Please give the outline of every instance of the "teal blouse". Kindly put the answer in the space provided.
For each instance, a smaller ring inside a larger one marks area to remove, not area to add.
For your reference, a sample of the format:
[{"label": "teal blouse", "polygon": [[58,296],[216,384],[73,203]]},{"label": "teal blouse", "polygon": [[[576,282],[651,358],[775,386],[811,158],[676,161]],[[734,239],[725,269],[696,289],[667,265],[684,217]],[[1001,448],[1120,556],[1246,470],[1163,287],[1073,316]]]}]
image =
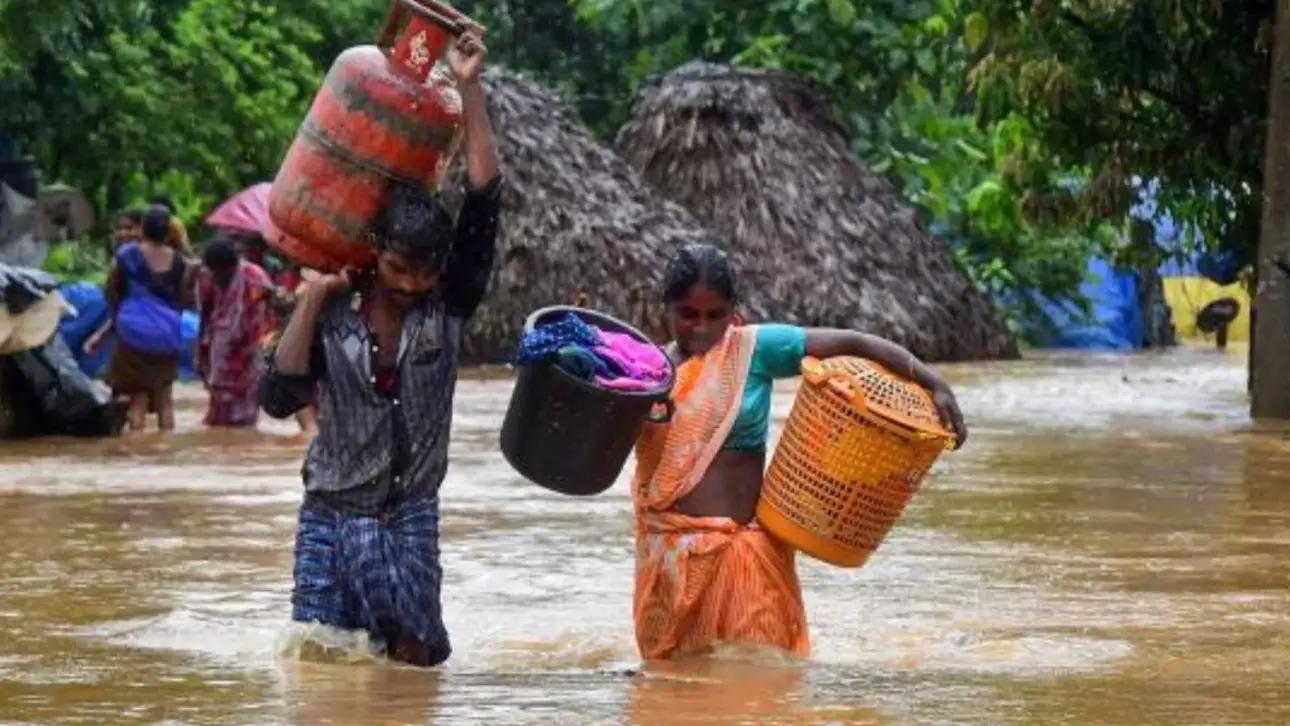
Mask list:
[{"label": "teal blouse", "polygon": [[799,375],[801,362],[806,354],[806,329],[798,326],[779,324],[756,325],[756,341],[749,372],[741,400],[739,412],[723,447],[728,450],[755,451],[764,449],[767,441],[773,384],[776,379],[791,378]]}]

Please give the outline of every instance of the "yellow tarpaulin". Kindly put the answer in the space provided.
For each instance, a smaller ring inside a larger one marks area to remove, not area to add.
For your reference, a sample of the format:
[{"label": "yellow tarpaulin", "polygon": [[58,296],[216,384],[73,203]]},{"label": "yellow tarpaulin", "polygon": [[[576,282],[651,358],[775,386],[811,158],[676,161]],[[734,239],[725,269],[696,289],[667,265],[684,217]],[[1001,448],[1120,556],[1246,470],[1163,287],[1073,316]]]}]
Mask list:
[{"label": "yellow tarpaulin", "polygon": [[1249,340],[1250,318],[1250,297],[1244,285],[1239,283],[1226,286],[1221,286],[1205,278],[1197,276],[1163,277],[1163,286],[1166,303],[1171,309],[1173,322],[1179,340],[1212,339],[1212,335],[1202,334],[1196,327],[1196,317],[1200,310],[1213,301],[1229,297],[1237,301],[1240,306],[1240,312],[1229,328],[1228,339],[1233,342],[1244,342]]}]

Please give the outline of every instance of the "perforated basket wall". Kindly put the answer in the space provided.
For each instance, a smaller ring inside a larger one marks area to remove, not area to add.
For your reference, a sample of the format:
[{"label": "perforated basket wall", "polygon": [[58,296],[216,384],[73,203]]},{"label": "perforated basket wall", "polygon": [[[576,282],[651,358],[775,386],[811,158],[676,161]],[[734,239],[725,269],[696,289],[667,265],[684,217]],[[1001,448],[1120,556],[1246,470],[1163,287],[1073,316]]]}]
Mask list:
[{"label": "perforated basket wall", "polygon": [[900,516],[941,452],[952,442],[952,435],[942,428],[932,399],[921,387],[893,375],[871,362],[857,358],[841,357],[821,361],[807,360],[803,365],[804,378],[766,477],[757,511],[758,521],[773,534],[812,557],[843,567],[859,567],[876,550]]}]

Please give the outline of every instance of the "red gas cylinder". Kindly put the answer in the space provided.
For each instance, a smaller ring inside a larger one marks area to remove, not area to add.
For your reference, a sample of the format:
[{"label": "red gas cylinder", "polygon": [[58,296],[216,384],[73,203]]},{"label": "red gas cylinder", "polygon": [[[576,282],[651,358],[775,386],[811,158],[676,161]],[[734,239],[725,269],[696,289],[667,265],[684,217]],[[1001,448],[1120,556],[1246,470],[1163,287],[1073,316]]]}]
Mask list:
[{"label": "red gas cylinder", "polygon": [[431,0],[396,0],[378,45],[350,48],[336,59],[285,157],[270,191],[265,238],[276,249],[302,266],[333,273],[346,266],[364,267],[372,264],[374,253],[369,241],[370,224],[384,204],[393,181],[440,184],[461,137],[461,102],[450,77],[435,67],[452,41],[474,22],[447,5]]}]

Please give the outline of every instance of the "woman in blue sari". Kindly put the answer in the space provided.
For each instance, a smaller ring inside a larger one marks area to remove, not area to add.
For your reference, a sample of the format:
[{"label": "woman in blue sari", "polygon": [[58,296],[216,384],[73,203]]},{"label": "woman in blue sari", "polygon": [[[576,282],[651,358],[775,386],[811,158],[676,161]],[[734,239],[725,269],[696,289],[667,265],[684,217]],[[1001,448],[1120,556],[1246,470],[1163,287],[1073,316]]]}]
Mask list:
[{"label": "woman in blue sari", "polygon": [[115,334],[116,342],[105,377],[115,396],[129,400],[129,424],[132,431],[143,431],[149,411],[156,411],[162,432],[174,429],[173,385],[184,350],[181,321],[182,310],[191,303],[193,266],[187,262],[171,240],[171,214],[163,207],[155,204],[143,213],[140,241],[124,243],[116,250],[107,286],[110,314],[103,327],[87,340],[84,350],[92,355],[108,333]]}]

